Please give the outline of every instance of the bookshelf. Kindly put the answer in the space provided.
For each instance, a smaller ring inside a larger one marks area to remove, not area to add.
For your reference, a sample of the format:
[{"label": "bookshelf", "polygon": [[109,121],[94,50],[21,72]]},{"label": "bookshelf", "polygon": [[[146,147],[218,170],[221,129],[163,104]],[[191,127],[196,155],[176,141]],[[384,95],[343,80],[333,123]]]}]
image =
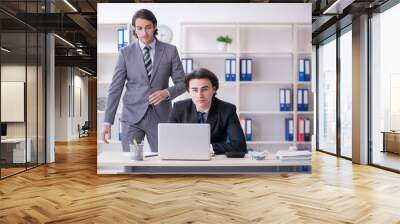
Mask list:
[{"label": "bookshelf", "polygon": [[[299,59],[312,59],[311,24],[291,23],[221,23],[181,22],[181,31],[180,56],[193,58],[193,68],[205,67],[214,72],[220,80],[220,88],[217,92],[217,97],[236,105],[239,118],[252,118],[253,141],[247,141],[248,147],[254,150],[267,150],[271,152],[288,149],[289,145],[294,145],[301,149],[311,149],[312,142],[298,141],[296,132],[299,128],[297,122],[298,118],[310,119],[310,131],[313,136],[314,110],[313,100],[314,96],[312,81],[299,81],[298,77]],[[292,88],[292,111],[280,111],[279,104],[279,88]],[[252,81],[240,81],[240,58],[252,58]],[[298,88],[307,88],[309,92],[309,111],[297,111],[297,92]],[[236,81],[225,81],[225,58],[236,58]],[[233,43],[229,45],[227,51],[222,52],[218,50],[216,38],[221,35],[228,35],[233,39]],[[285,141],[285,118],[293,118],[294,124],[294,141]],[[180,99],[190,97],[186,94],[181,96]],[[311,79],[315,78],[311,73]]]},{"label": "bookshelf", "polygon": [[[295,145],[299,148],[311,148],[313,142],[303,142],[297,140],[297,118],[308,118],[311,122],[311,133],[313,133],[314,113],[313,96],[313,74],[311,74],[312,81],[298,81],[298,63],[300,58],[311,59],[312,54],[311,45],[311,24],[286,23],[282,24],[266,23],[207,23],[197,22],[193,23],[181,22],[180,27],[180,40],[178,48],[181,58],[188,57],[193,58],[194,68],[203,67],[208,68],[216,74],[220,81],[220,88],[217,93],[218,98],[237,105],[237,113],[240,118],[251,118],[253,122],[253,140],[247,142],[249,148],[256,150],[267,150],[271,152],[287,149],[290,145]],[[112,78],[114,68],[118,55],[118,47],[117,30],[121,28],[127,28],[132,39],[131,24],[115,23],[98,24],[98,29],[103,34],[98,36],[98,56],[97,60],[98,74],[98,101],[104,101]],[[100,140],[101,129],[103,125],[104,113],[105,102],[98,102],[97,120],[98,124],[98,154],[104,151],[122,150],[118,136],[119,130],[118,121],[121,115],[122,103],[118,108],[112,128],[111,144],[107,145]],[[279,92],[279,88],[292,88],[293,111],[279,111]],[[239,75],[240,67],[239,62],[241,58],[251,58],[253,63],[252,74],[252,81],[239,81]],[[309,88],[309,111],[297,111],[297,88]],[[236,81],[225,81],[225,58],[236,58]],[[218,50],[216,39],[220,35],[228,35],[233,38],[233,43],[229,45],[227,51],[222,52]],[[294,118],[294,141],[285,141],[285,118]],[[174,100],[175,101],[191,97],[186,92]]]}]

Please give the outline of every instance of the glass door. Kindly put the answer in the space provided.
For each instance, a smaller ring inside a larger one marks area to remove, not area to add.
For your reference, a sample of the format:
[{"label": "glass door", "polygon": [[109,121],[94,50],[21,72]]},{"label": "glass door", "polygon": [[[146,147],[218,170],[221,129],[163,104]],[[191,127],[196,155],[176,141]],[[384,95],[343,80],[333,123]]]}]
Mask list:
[{"label": "glass door", "polygon": [[351,25],[343,30],[340,39],[340,155],[348,158],[352,158],[352,36]]},{"label": "glass door", "polygon": [[319,45],[317,52],[318,68],[318,106],[318,150],[324,151],[329,153],[336,154],[337,145],[336,136],[337,131],[336,114],[336,98],[337,96],[336,81],[336,34],[326,41]]},{"label": "glass door", "polygon": [[17,32],[2,32],[1,37],[1,45],[3,50],[1,50],[1,104],[0,108],[1,112],[2,136],[1,143],[1,174],[2,178],[26,170],[26,162],[31,160],[31,152],[26,150],[28,146],[26,140],[26,115],[25,111],[26,99],[26,81],[27,67],[26,63],[27,59],[26,36],[26,31]]},{"label": "glass door", "polygon": [[372,60],[372,67],[370,83],[371,88],[370,107],[370,119],[371,123],[370,127],[372,146],[370,153],[370,162],[374,165],[394,170],[400,171],[400,102],[399,98],[400,94],[400,65],[398,56],[400,51],[400,34],[396,28],[400,19],[400,3],[387,10],[373,16],[371,20]]}]

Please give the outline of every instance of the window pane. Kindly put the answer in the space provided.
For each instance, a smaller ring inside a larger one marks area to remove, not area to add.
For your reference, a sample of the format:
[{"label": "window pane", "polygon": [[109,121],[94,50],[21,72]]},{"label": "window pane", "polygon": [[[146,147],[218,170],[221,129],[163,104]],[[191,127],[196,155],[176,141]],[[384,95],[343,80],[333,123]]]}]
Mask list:
[{"label": "window pane", "polygon": [[30,154],[28,154],[30,157],[27,164],[28,168],[33,167],[37,165],[37,102],[37,77],[38,69],[37,65],[38,61],[37,53],[38,53],[37,45],[38,37],[36,32],[28,32],[27,35],[28,52],[27,59],[27,79],[26,83],[27,89],[27,97],[26,101],[27,105],[26,112],[27,110],[27,139],[30,146]]},{"label": "window pane", "polygon": [[318,60],[319,65],[318,78],[318,125],[319,125],[318,132],[318,137],[319,149],[327,152],[336,153],[336,40],[334,40],[320,46],[318,50]]},{"label": "window pane", "polygon": [[351,30],[340,37],[340,70],[341,68],[340,77],[340,109],[341,131],[341,155],[351,158],[352,156],[352,34]]},{"label": "window pane", "polygon": [[397,27],[400,20],[400,3],[392,8],[380,14],[375,15],[372,19],[372,70],[371,85],[372,91],[371,96],[372,144],[372,163],[398,170],[400,170],[400,134],[395,134],[389,133],[385,134],[387,138],[385,141],[383,132],[389,132],[392,130],[400,130],[400,107],[399,103],[400,89],[400,66],[399,59],[400,45],[399,41],[400,37]]},{"label": "window pane", "polygon": [[25,110],[26,70],[26,32],[3,32],[1,35],[1,47],[8,50],[1,50],[1,104],[0,108],[1,112],[1,122],[3,127],[1,144],[0,148],[1,152],[1,176],[2,178],[25,170],[26,158],[29,162],[29,150],[27,154],[26,148],[30,146],[29,141],[26,145],[26,121],[24,116]]},{"label": "window pane", "polygon": [[38,45],[38,57],[39,61],[38,66],[38,164],[43,164],[45,161],[45,62],[46,58],[45,45],[45,34],[40,33],[38,37],[39,38]]},{"label": "window pane", "polygon": [[0,7],[8,8],[10,13],[24,19],[20,20],[16,19],[4,12],[0,12],[0,34],[1,56],[0,60],[1,72],[1,107],[2,139],[0,147],[0,177],[2,178],[30,168],[44,162],[45,154],[45,71],[44,67],[45,63],[45,35],[39,32],[32,27],[27,25],[21,21],[26,18],[34,24],[37,24],[35,13],[45,13],[45,0],[36,0],[34,1],[0,1]]}]

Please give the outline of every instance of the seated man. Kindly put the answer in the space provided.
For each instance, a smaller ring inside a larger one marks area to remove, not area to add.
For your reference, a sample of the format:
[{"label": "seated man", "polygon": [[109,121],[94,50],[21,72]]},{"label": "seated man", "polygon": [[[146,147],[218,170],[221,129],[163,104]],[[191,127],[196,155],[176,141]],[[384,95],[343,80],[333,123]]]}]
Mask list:
[{"label": "seated man", "polygon": [[217,91],[219,86],[218,79],[215,74],[208,70],[203,68],[195,70],[185,77],[185,83],[186,89],[191,96],[191,99],[183,100],[175,103],[169,117],[169,123],[210,123],[211,140],[212,148],[215,154],[223,154],[226,152],[237,151],[246,152],[246,143],[243,131],[241,127],[240,122],[236,113],[236,109],[235,105],[223,101],[215,97]]}]

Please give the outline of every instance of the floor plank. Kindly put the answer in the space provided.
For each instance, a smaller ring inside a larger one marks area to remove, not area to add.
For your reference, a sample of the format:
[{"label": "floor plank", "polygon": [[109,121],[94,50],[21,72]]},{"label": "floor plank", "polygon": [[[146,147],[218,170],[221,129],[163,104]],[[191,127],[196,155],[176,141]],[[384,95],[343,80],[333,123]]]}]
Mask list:
[{"label": "floor plank", "polygon": [[354,165],[349,161],[318,152],[313,155],[313,174],[249,175],[217,175],[213,176],[201,175],[158,175],[152,176],[96,175],[96,141],[95,136],[68,143],[57,143],[56,148],[56,163],[39,167],[0,181],[0,223],[400,223],[400,175],[369,166]]},{"label": "floor plank", "polygon": [[400,155],[395,153],[387,152],[383,152],[376,150],[373,152],[373,156],[372,160],[373,164],[374,164],[389,168],[396,170],[400,170]]}]

